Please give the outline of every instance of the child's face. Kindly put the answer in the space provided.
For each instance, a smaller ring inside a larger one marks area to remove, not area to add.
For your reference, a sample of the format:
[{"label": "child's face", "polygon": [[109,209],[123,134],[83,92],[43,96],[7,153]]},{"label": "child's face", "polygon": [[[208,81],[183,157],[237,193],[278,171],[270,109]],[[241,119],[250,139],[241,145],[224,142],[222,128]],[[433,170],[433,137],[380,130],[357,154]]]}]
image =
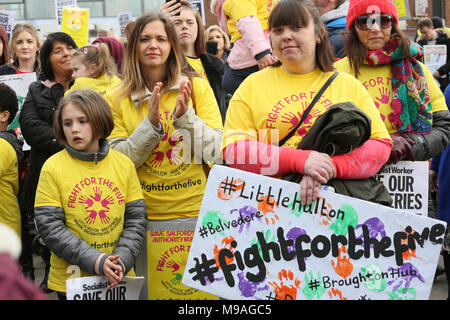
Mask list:
[{"label": "child's face", "polygon": [[93,73],[93,66],[87,66],[83,63],[82,62],[80,57],[73,57],[71,61],[71,63],[73,70],[72,78],[76,79],[82,77],[90,77]]},{"label": "child's face", "polygon": [[70,146],[76,150],[80,151],[89,152],[99,152],[99,144],[98,139],[93,136],[93,131],[89,120],[84,112],[76,105],[72,103],[69,103],[63,108],[61,116],[63,129],[67,142]]}]

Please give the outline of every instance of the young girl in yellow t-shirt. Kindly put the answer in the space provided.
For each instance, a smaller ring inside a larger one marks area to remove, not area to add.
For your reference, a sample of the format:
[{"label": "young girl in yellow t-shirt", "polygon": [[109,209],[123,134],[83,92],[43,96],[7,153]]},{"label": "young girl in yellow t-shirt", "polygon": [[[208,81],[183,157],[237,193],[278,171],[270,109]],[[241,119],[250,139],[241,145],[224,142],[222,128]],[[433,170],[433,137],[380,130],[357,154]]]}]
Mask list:
[{"label": "young girl in yellow t-shirt", "polygon": [[80,267],[80,277],[97,274],[106,276],[112,288],[118,285],[125,274],[134,275],[133,268],[145,234],[146,220],[146,211],[142,193],[134,165],[128,157],[110,148],[106,138],[112,130],[114,125],[110,107],[100,95],[92,90],[78,90],[69,94],[62,100],[55,116],[54,127],[56,135],[61,144],[65,144],[65,149],[49,158],[44,165],[41,172],[35,200],[35,217],[38,231],[52,253],[48,287],[58,292],[59,298],[65,298],[66,282],[72,272],[67,273],[68,267],[74,265]]},{"label": "young girl in yellow t-shirt", "polygon": [[91,89],[100,93],[103,97],[107,90],[116,86],[121,82],[120,78],[117,75],[117,68],[106,44],[102,43],[96,43],[98,44],[85,46],[76,50],[72,56],[71,62],[73,70],[72,78],[76,79],[70,90],[68,90],[66,94],[72,91],[82,89]]}]

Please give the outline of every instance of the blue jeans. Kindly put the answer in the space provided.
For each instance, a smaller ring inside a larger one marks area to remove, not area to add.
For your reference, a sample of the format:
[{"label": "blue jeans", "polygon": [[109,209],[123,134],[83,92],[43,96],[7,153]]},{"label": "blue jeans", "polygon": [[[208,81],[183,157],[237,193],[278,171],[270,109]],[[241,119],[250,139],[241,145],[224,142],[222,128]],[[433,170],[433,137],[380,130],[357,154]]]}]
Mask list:
[{"label": "blue jeans", "polygon": [[243,69],[238,69],[238,70],[230,68],[229,65],[226,65],[222,81],[222,88],[228,93],[233,94],[245,78],[254,72],[259,71],[259,68],[256,64],[255,66]]}]

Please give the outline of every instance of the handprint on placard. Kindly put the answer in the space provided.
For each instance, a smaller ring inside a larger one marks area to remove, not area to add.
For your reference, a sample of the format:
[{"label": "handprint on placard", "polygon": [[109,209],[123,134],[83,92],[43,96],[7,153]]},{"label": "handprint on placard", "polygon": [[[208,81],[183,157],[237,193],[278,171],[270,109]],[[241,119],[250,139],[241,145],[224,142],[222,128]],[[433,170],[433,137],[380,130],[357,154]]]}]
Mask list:
[{"label": "handprint on placard", "polygon": [[[217,267],[221,268],[219,261],[219,254],[223,249],[227,249],[233,252],[233,254],[235,250],[236,249],[231,246],[231,244],[234,240],[235,239],[231,236],[222,239],[221,243],[222,247],[220,248],[216,245],[214,245],[214,259],[215,257]],[[233,257],[225,257],[226,264],[228,265],[232,263],[234,259],[234,255]]]},{"label": "handprint on placard", "polygon": [[104,210],[100,210],[98,213],[99,216],[102,223],[105,224],[109,223],[110,222],[110,218],[106,216],[106,213],[109,211]]},{"label": "handprint on placard", "polygon": [[243,296],[248,298],[251,297],[258,299],[259,298],[254,297],[256,293],[256,292],[265,290],[269,289],[269,285],[259,286],[264,282],[258,282],[256,283],[245,279],[244,272],[242,272],[237,274],[238,276],[239,281],[238,285],[239,289]]},{"label": "handprint on placard", "polygon": [[278,273],[278,277],[280,281],[279,283],[272,281],[267,282],[273,287],[278,300],[296,300],[297,296],[297,293],[300,288],[300,284],[301,284],[300,280],[296,278],[291,270],[288,271],[284,269]]},{"label": "handprint on placard", "polygon": [[97,211],[93,210],[87,210],[88,213],[90,213],[89,216],[84,219],[84,221],[88,224],[92,224],[94,223],[97,216]]},{"label": "handprint on placard", "polygon": [[347,253],[347,247],[343,246],[339,248],[339,250],[337,259],[337,263],[333,260],[331,260],[331,263],[333,268],[337,274],[344,278],[348,277],[352,272],[353,270],[353,265],[350,261],[350,259]]},{"label": "handprint on placard", "polygon": [[79,197],[79,203],[88,205],[84,208],[86,210],[92,207],[93,205],[93,200],[87,197],[83,194]]},{"label": "handprint on placard", "polygon": [[419,271],[415,266],[408,262],[406,262],[401,266],[397,268],[389,267],[387,271],[393,272],[397,272],[400,276],[392,280],[388,281],[388,285],[394,285],[393,291],[397,291],[398,288],[404,284],[403,288],[408,289],[410,286],[410,284],[413,279],[416,278],[425,284],[425,280],[419,272]]},{"label": "handprint on placard", "polygon": [[181,283],[182,279],[182,274],[178,273],[174,273],[174,278],[170,281],[172,285],[179,285]]},{"label": "handprint on placard", "polygon": [[179,270],[180,269],[180,265],[172,260],[167,263],[167,267],[172,269],[172,273],[173,273]]},{"label": "handprint on placard", "polygon": [[156,167],[160,167],[161,166],[164,159],[164,153],[159,151],[157,152],[155,152],[151,154],[156,156],[155,157],[150,163],[150,166],[154,168]]},{"label": "handprint on placard", "polygon": [[109,210],[111,208],[107,207],[111,204],[114,204],[114,200],[112,196],[110,195],[108,195],[108,196],[104,198],[101,202],[101,205],[105,208]]}]

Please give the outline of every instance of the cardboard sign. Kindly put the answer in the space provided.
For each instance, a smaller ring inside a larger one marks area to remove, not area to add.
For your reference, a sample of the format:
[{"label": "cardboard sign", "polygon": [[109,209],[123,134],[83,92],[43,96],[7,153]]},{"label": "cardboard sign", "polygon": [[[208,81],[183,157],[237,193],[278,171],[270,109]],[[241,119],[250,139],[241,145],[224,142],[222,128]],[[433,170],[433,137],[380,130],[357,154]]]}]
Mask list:
[{"label": "cardboard sign", "polygon": [[144,277],[125,277],[116,288],[106,289],[111,283],[103,276],[94,276],[90,277],[83,277],[66,280],[66,294],[68,300],[138,300],[139,295],[144,281]]},{"label": "cardboard sign", "polygon": [[126,12],[128,13],[124,13],[118,14],[118,19],[120,30],[120,35],[121,37],[125,37],[124,30],[127,24],[131,21],[132,21],[132,13],[130,12]]},{"label": "cardboard sign", "polygon": [[62,22],[63,8],[76,8],[77,6],[77,0],[55,0],[55,8],[56,12],[57,26],[60,27],[62,26]]},{"label": "cardboard sign", "polygon": [[218,297],[206,293],[190,287],[182,285],[182,277],[185,270],[185,266],[191,245],[192,239],[194,234],[194,230],[163,230],[161,231],[148,231],[147,236],[148,260],[148,300],[218,300]]},{"label": "cardboard sign", "polygon": [[8,35],[9,39],[11,39],[13,29],[15,25],[15,17],[14,12],[2,10],[0,8],[0,26],[2,26],[5,30]]},{"label": "cardboard sign", "polygon": [[210,173],[183,279],[183,284],[228,299],[291,300],[299,299],[322,300],[337,299],[341,300],[428,299],[432,286],[447,223],[430,218],[408,214],[392,208],[326,191],[320,191],[319,198],[310,205],[301,205],[299,185],[222,166],[214,166]]},{"label": "cardboard sign", "polygon": [[[8,127],[8,130],[14,130],[19,136],[23,138],[21,134],[19,119],[23,104],[26,98],[28,91],[29,85],[37,80],[36,73],[26,73],[24,74],[19,74],[0,76],[0,83],[4,83],[14,90],[17,96],[19,104],[18,111],[13,121]],[[23,150],[25,151],[31,149],[29,145],[24,140]]]},{"label": "cardboard sign", "polygon": [[447,54],[448,54],[446,50],[447,49],[446,45],[426,45],[423,47],[424,51],[424,62],[426,66],[430,69],[431,73],[433,73],[446,63],[447,59]]},{"label": "cardboard sign", "polygon": [[427,161],[401,161],[396,164],[389,165],[385,165],[376,176],[385,186],[389,192],[393,200],[392,207],[406,212],[426,216],[428,216],[428,206],[429,172],[428,174],[429,165]]},{"label": "cardboard sign", "polygon": [[70,35],[76,43],[78,47],[82,47],[88,45],[89,21],[89,9],[75,8],[63,8],[62,23],[62,31]]}]

